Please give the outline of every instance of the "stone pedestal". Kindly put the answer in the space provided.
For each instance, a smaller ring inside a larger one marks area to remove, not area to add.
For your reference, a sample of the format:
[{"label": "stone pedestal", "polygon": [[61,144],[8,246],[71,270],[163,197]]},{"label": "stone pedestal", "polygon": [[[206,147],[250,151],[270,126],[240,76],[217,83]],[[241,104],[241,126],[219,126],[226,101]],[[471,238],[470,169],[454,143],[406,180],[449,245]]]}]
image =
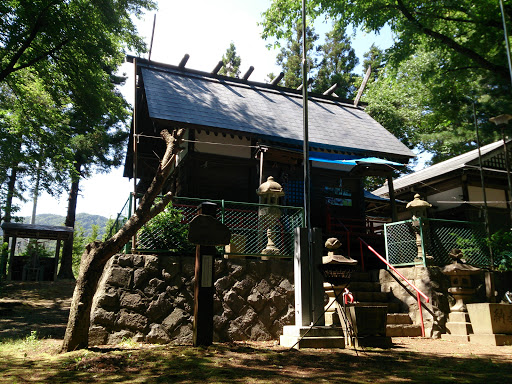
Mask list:
[{"label": "stone pedestal", "polygon": [[464,312],[451,312],[449,315],[448,320],[446,324],[447,333],[441,335],[442,340],[447,340],[459,342],[470,342],[470,334],[473,333],[471,324],[468,313]]},{"label": "stone pedestal", "polygon": [[338,327],[320,326],[316,326],[310,329],[310,327],[298,326],[291,325],[283,327],[283,333],[280,337],[280,345],[285,347],[298,349],[303,348],[345,348],[345,340],[342,328]]},{"label": "stone pedestal", "polygon": [[508,304],[481,303],[475,304],[467,304],[467,307],[473,328],[474,334],[470,336],[470,341],[473,343],[487,345],[512,345],[512,305]]}]

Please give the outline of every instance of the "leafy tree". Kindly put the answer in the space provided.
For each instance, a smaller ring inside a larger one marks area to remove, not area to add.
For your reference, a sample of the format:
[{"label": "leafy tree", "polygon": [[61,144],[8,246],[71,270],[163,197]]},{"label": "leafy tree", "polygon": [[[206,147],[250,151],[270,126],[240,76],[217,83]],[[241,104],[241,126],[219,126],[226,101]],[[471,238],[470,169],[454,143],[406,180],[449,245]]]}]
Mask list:
[{"label": "leafy tree", "polygon": [[240,74],[240,70],[241,60],[240,56],[237,55],[235,44],[231,42],[229,47],[226,51],[222,58],[223,66],[219,72],[222,75],[238,78]]},{"label": "leafy tree", "polygon": [[140,16],[145,9],[152,9],[156,6],[154,0],[128,0],[124,1],[106,0],[97,1],[77,0],[5,0],[0,7],[0,134],[1,174],[5,176],[10,168],[12,176],[22,170],[26,178],[33,170],[33,164],[40,163],[42,171],[47,171],[41,178],[49,192],[59,192],[57,186],[61,186],[73,162],[74,152],[69,150],[68,143],[74,129],[79,126],[70,123],[72,116],[79,112],[83,121],[88,120],[93,128],[105,116],[120,116],[116,110],[122,101],[115,89],[112,75],[123,61],[126,49],[144,51],[144,41],[138,36],[131,15]]},{"label": "leafy tree", "polygon": [[316,79],[312,90],[321,93],[325,91],[335,83],[338,87],[335,92],[339,96],[345,98],[351,98],[357,90],[354,86],[356,75],[352,73],[359,61],[352,46],[351,48],[350,38],[346,35],[345,30],[340,24],[335,24],[332,30],[326,34],[326,41],[317,50],[322,58],[318,66],[318,71]]},{"label": "leafy tree", "polygon": [[[109,110],[110,114],[104,116],[94,125],[88,120],[78,118],[73,120],[75,130],[71,133],[70,148],[73,152],[73,171],[71,175],[71,185],[69,191],[68,208],[65,222],[65,226],[74,227],[76,216],[76,209],[79,190],[79,184],[81,179],[89,176],[93,170],[98,171],[108,171],[110,167],[121,165],[123,158],[123,148],[128,134],[124,128],[123,123],[127,116],[127,112],[123,107],[124,99],[113,99],[120,102],[114,104]],[[58,277],[62,279],[73,278],[72,265],[72,241],[64,243],[62,255],[61,267]]]},{"label": "leafy tree", "polygon": [[[491,117],[512,110],[511,87],[504,43],[500,9],[497,1],[491,0],[472,1],[468,0],[457,1],[445,0],[434,2],[423,0],[379,0],[354,2],[347,0],[310,0],[308,4],[308,15],[313,19],[320,16],[328,17],[344,26],[349,24],[367,31],[379,32],[385,25],[389,25],[395,37],[395,43],[386,53],[387,62],[385,72],[366,92],[369,113],[408,145],[435,153],[432,161],[439,161],[466,151],[475,147],[472,108],[473,100],[477,103],[477,120],[482,130],[484,143],[495,140],[494,127],[487,121]],[[293,24],[300,15],[300,0],[274,0],[269,9],[263,15],[263,38],[281,39],[294,34]],[[512,6],[505,5],[505,19],[510,23],[512,12]]]},{"label": "leafy tree", "polygon": [[[286,42],[286,46],[282,48],[276,59],[276,64],[280,65],[284,74],[284,86],[290,88],[296,88],[303,83],[302,78],[302,23],[294,23],[294,34],[289,36]],[[318,40],[318,36],[313,29],[308,28],[306,32],[306,38],[307,42],[306,47],[308,53],[307,56],[308,66],[310,71],[314,71],[316,67],[316,61],[312,54],[315,42]],[[310,78],[314,79],[314,74],[310,73]]]},{"label": "leafy tree", "polygon": [[384,67],[386,62],[385,53],[378,47],[372,44],[369,50],[363,56],[363,73],[367,73],[368,67],[372,66],[371,67],[372,74],[370,78],[373,82],[376,80],[380,72]]}]

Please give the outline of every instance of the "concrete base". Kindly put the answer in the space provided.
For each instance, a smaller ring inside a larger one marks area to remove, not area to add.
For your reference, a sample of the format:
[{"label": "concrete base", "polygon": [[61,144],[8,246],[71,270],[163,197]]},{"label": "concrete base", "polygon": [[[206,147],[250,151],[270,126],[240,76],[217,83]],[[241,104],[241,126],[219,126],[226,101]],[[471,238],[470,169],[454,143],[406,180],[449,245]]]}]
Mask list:
[{"label": "concrete base", "polygon": [[441,339],[444,340],[451,341],[459,343],[468,343],[470,340],[470,335],[463,335],[445,334],[441,334]]},{"label": "concrete base", "polygon": [[348,346],[358,348],[370,347],[375,348],[391,348],[393,344],[392,342],[392,338],[387,336],[373,336],[369,335],[371,336],[366,336],[358,337],[351,341]]},{"label": "concrete base", "polygon": [[342,329],[338,327],[315,326],[309,331],[310,327],[298,326],[283,326],[283,335],[280,336],[280,345],[289,348],[301,349],[302,348],[345,348],[345,340]]},{"label": "concrete base", "polygon": [[469,317],[468,313],[464,312],[450,312],[446,325],[447,333],[441,335],[441,339],[450,341],[459,342],[461,343],[470,341],[470,336],[473,332],[471,322],[469,321]]},{"label": "concrete base", "polygon": [[481,345],[490,345],[499,346],[512,345],[512,335],[500,334],[474,334],[470,336],[470,342]]}]

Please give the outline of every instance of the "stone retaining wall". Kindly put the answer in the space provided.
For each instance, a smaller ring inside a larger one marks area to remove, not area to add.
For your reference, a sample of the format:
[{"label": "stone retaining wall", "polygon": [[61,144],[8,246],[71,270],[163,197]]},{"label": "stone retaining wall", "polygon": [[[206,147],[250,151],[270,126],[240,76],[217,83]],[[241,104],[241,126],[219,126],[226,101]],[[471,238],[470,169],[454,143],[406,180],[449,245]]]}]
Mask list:
[{"label": "stone retaining wall", "polygon": [[[194,257],[134,255],[116,255],[108,263],[99,284],[93,305],[89,341],[90,345],[113,344],[129,339],[142,342],[192,344]],[[214,341],[259,340],[278,339],[284,325],[294,324],[293,265],[291,261],[272,260],[268,261],[220,259],[215,262]]]}]

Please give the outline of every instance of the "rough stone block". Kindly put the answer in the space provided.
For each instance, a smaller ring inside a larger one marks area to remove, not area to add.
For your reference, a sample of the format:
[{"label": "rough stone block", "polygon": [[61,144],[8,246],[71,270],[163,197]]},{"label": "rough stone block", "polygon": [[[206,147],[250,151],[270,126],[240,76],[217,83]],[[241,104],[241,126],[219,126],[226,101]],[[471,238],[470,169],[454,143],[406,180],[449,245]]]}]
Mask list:
[{"label": "rough stone block", "polygon": [[122,287],[129,288],[131,287],[132,279],[132,274],[130,269],[121,268],[117,267],[113,267],[110,271],[110,276],[108,277],[107,284],[118,287]]},{"label": "rough stone block", "polygon": [[230,276],[226,276],[219,278],[214,284],[215,288],[217,292],[221,292],[232,288],[235,283],[235,280]]},{"label": "rough stone block", "polygon": [[166,291],[157,296],[156,300],[152,301],[149,305],[146,312],[148,319],[152,322],[158,322],[161,320],[172,311],[172,302],[168,297]]},{"label": "rough stone block", "polygon": [[168,333],[172,332],[182,324],[186,322],[190,321],[190,314],[183,310],[179,308],[174,308],[171,314],[166,317],[162,322],[162,325]]},{"label": "rough stone block", "polygon": [[150,332],[146,335],[146,341],[153,344],[168,344],[171,340],[169,336],[162,325],[158,324],[151,324],[150,328]]},{"label": "rough stone block", "polygon": [[127,292],[123,294],[120,301],[120,305],[122,308],[126,308],[135,311],[139,311],[137,312],[143,311],[146,307],[147,305],[145,301],[141,296],[140,294]]},{"label": "rough stone block", "polygon": [[246,306],[246,302],[242,299],[242,297],[237,294],[234,290],[229,290],[224,296],[224,301],[234,313],[240,313],[241,310]]},{"label": "rough stone block", "polygon": [[250,277],[245,278],[245,279],[238,281],[235,282],[232,288],[232,290],[242,297],[246,297],[255,285],[256,283],[257,282]]},{"label": "rough stone block", "polygon": [[118,294],[114,291],[103,291],[98,293],[97,300],[97,305],[105,309],[109,309],[118,307],[119,303],[119,301]]},{"label": "rough stone block", "polygon": [[133,278],[134,280],[134,287],[138,289],[141,289],[146,286],[147,283],[149,279],[149,272],[145,269],[143,268],[139,268],[134,270]]},{"label": "rough stone block", "polygon": [[132,256],[132,262],[134,267],[143,267],[145,263],[145,259],[143,255],[139,255],[138,254],[134,255],[130,255]]},{"label": "rough stone block", "polygon": [[144,316],[140,314],[128,311],[124,309],[121,309],[118,321],[117,320],[117,325],[125,329],[131,330],[136,332],[139,331],[146,331],[148,326],[148,319]]},{"label": "rough stone block", "polygon": [[101,308],[97,308],[95,312],[92,315],[91,324],[96,325],[112,326],[116,321],[116,313],[111,311],[107,311]]},{"label": "rough stone block", "polygon": [[103,327],[99,326],[92,326],[89,330],[89,346],[102,345],[103,345],[107,342],[108,336],[109,335],[107,331]]},{"label": "rough stone block", "polygon": [[247,302],[258,312],[260,312],[266,304],[264,298],[259,291],[255,290],[247,297]]},{"label": "rough stone block", "polygon": [[190,324],[182,325],[171,334],[169,335],[173,341],[174,344],[185,345],[189,345],[192,343],[193,339],[193,326],[191,322]]},{"label": "rough stone block", "polygon": [[126,340],[131,339],[134,335],[134,333],[127,330],[121,330],[121,331],[110,334],[108,338],[108,344],[114,345],[119,344],[126,341]]},{"label": "rough stone block", "polygon": [[117,264],[121,267],[133,267],[133,264],[132,255],[120,255],[117,261]]},{"label": "rough stone block", "polygon": [[153,278],[149,280],[149,282],[144,289],[144,293],[149,296],[152,296],[160,293],[165,290],[166,284],[163,280],[157,278]]}]

